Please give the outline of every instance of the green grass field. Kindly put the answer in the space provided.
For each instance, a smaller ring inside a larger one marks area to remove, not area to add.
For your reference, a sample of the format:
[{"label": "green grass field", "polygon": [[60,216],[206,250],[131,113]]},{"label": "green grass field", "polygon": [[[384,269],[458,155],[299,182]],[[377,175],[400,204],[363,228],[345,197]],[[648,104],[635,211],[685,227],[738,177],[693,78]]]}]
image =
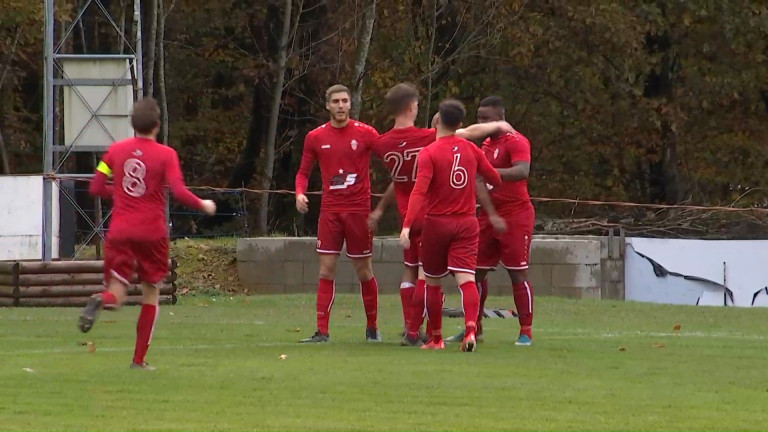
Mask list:
[{"label": "green grass field", "polygon": [[[768,338],[765,327],[768,310],[674,306],[537,298],[534,347],[514,347],[517,321],[494,319],[486,320],[486,340],[475,353],[460,353],[455,345],[440,353],[397,346],[400,322],[399,297],[382,296],[380,321],[385,343],[377,345],[364,343],[364,316],[359,296],[338,295],[331,321],[331,344],[304,346],[294,342],[314,332],[314,298],[310,296],[238,297],[184,297],[179,305],[163,307],[148,358],[157,371],[129,370],[138,307],[104,315],[87,336],[76,331],[76,309],[0,309],[0,430],[765,430],[768,424],[764,401],[768,396]],[[445,319],[446,334],[459,329],[460,319]],[[510,298],[490,298],[488,305],[500,307]],[[91,354],[83,344],[91,340],[97,349]],[[446,305],[456,305],[459,297],[452,295]]]}]

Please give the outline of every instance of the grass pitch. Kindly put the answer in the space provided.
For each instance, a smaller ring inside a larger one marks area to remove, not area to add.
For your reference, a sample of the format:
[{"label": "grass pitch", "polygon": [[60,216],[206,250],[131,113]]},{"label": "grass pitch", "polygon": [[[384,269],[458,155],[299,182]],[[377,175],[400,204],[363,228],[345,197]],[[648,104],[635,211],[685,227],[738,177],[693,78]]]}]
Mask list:
[{"label": "grass pitch", "polygon": [[[381,296],[380,323],[385,342],[377,345],[364,343],[364,316],[359,295],[337,295],[331,322],[331,344],[299,345],[295,341],[314,332],[314,299],[313,295],[255,297],[184,297],[177,306],[162,307],[148,360],[158,370],[151,372],[130,370],[137,307],[103,315],[87,336],[76,331],[76,309],[0,309],[0,430],[576,430],[766,430],[768,413],[764,408],[768,392],[766,319],[768,310],[669,306],[631,303],[537,298],[533,347],[514,347],[517,321],[497,319],[485,320],[485,340],[475,353],[459,353],[456,344],[439,353],[398,346],[401,318],[398,296]],[[459,319],[444,319],[446,335],[460,328]],[[509,306],[511,298],[489,298],[488,306]],[[445,304],[458,305],[456,294]],[[95,352],[88,352],[88,341],[94,342]]]}]

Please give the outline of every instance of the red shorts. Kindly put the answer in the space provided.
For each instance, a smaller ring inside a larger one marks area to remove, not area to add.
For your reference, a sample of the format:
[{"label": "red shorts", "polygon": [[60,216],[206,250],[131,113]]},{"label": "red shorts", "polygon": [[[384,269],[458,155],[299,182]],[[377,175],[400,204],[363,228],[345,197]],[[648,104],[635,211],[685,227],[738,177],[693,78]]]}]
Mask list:
[{"label": "red shorts", "polygon": [[451,272],[475,274],[478,243],[479,226],[476,216],[427,216],[422,231],[421,253],[422,257],[421,261],[425,275],[435,278],[439,278],[445,276]]},{"label": "red shorts", "polygon": [[[423,217],[419,220],[415,221],[411,226],[409,237],[410,241],[410,248],[406,249],[403,249],[403,257],[404,265],[408,267],[417,267],[421,264],[420,255],[423,225]],[[401,216],[401,221],[405,218]]]},{"label": "red shorts", "polygon": [[108,237],[105,243],[104,276],[106,282],[113,276],[128,285],[132,276],[136,272],[142,282],[154,285],[164,280],[169,272],[169,242],[167,238],[151,240],[112,239]]},{"label": "red shorts", "polygon": [[319,216],[316,252],[323,254],[339,254],[346,242],[346,254],[351,258],[363,258],[372,256],[372,243],[373,235],[367,224],[368,213],[341,213],[322,211]]},{"label": "red shorts", "polygon": [[499,263],[508,270],[528,270],[530,250],[534,221],[533,213],[527,214],[506,217],[507,229],[504,233],[497,233],[493,228],[487,216],[482,215],[478,218],[480,227],[479,246],[477,264],[477,269],[495,269]]}]

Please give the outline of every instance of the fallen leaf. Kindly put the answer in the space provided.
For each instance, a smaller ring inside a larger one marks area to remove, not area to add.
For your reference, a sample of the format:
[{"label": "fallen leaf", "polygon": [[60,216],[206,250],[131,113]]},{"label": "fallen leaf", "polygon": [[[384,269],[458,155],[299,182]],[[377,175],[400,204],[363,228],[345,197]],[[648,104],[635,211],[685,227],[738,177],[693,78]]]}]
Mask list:
[{"label": "fallen leaf", "polygon": [[94,343],[89,341],[87,344],[87,349],[89,353],[91,353],[95,352],[96,348]]},{"label": "fallen leaf", "polygon": [[170,315],[173,316],[174,316],[174,313],[173,312],[169,312]]},{"label": "fallen leaf", "polygon": [[622,352],[626,351],[626,347],[623,346],[619,346],[618,349],[618,351]]},{"label": "fallen leaf", "polygon": [[681,330],[681,326],[680,324],[676,324],[673,328],[673,331],[679,331]]},{"label": "fallen leaf", "polygon": [[666,345],[663,343],[655,343],[651,345],[653,346],[651,347],[656,348],[665,348]]},{"label": "fallen leaf", "polygon": [[298,333],[299,332],[301,331],[301,328],[297,328],[294,330],[293,331]]},{"label": "fallen leaf", "polygon": [[287,359],[287,355],[285,354],[283,354],[279,356],[280,361],[281,360],[285,360]]},{"label": "fallen leaf", "polygon": [[30,368],[23,368],[22,370],[26,372],[33,373],[35,373],[33,372],[35,371]]}]

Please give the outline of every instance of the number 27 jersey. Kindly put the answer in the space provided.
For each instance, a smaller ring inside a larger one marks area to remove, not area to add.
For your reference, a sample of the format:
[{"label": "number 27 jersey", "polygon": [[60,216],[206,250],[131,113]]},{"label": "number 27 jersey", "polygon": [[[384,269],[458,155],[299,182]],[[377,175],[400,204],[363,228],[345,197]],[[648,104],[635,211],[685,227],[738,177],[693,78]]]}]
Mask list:
[{"label": "number 27 jersey", "polygon": [[413,126],[403,128],[393,129],[380,136],[376,141],[373,147],[374,154],[383,161],[390,173],[394,186],[395,196],[399,212],[403,218],[407,211],[409,198],[416,181],[417,166],[416,162],[418,154],[422,149],[436,140],[436,130],[419,128]]}]

